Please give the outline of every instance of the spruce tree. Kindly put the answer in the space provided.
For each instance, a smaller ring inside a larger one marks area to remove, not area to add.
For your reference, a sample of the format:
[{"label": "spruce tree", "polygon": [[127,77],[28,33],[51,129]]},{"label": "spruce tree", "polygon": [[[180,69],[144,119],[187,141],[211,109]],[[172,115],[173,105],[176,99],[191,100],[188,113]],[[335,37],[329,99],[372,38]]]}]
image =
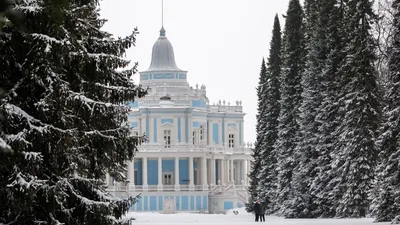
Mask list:
[{"label": "spruce tree", "polygon": [[304,2],[305,14],[305,27],[306,49],[307,52],[305,70],[302,76],[302,101],[300,109],[300,139],[294,153],[298,162],[294,170],[293,180],[294,194],[294,198],[290,208],[291,213],[286,215],[289,217],[302,218],[306,218],[315,217],[312,213],[316,207],[314,203],[315,197],[310,193],[310,189],[313,179],[316,175],[316,162],[318,155],[315,147],[318,141],[318,135],[320,122],[315,119],[322,101],[321,90],[321,79],[320,75],[322,71],[328,51],[325,47],[324,32],[325,32],[321,26],[326,26],[326,24],[319,24],[319,18],[322,4],[320,0],[307,0]]},{"label": "spruce tree", "polygon": [[1,137],[13,148],[13,154],[0,154],[0,223],[28,225],[35,224],[129,224],[123,217],[135,201],[133,197],[124,200],[113,197],[105,191],[104,179],[107,171],[119,181],[125,181],[126,161],[132,159],[140,139],[131,136],[127,120],[128,108],[123,104],[128,101],[133,101],[136,96],[140,97],[145,93],[141,88],[134,85],[130,78],[136,71],[136,66],[126,69],[130,62],[123,59],[126,49],[134,45],[136,31],[126,38],[115,38],[110,34],[101,30],[105,20],[99,17],[98,1],[94,0],[83,1],[71,0],[55,7],[50,0],[33,0],[29,1],[17,1],[15,6],[25,14],[23,22],[26,32],[22,32],[11,26],[3,27],[0,37],[0,84],[5,93],[0,103],[0,113],[6,118],[0,122]]},{"label": "spruce tree", "polygon": [[248,212],[252,212],[254,203],[256,199],[259,199],[259,182],[258,177],[261,169],[262,163],[262,159],[261,155],[263,142],[264,142],[265,120],[265,105],[264,101],[265,91],[265,87],[267,76],[267,69],[265,64],[265,60],[263,58],[262,62],[260,74],[259,79],[259,83],[257,88],[258,104],[258,112],[256,116],[257,117],[256,132],[256,142],[252,153],[253,161],[251,162],[251,166],[249,174],[250,184],[248,191],[250,196],[247,204],[246,205],[246,209]]},{"label": "spruce tree", "polygon": [[394,0],[392,6],[394,10],[393,29],[393,35],[388,64],[389,77],[388,78],[388,89],[385,96],[385,101],[386,105],[383,110],[384,114],[382,126],[382,133],[379,139],[379,148],[381,153],[380,157],[382,161],[379,167],[381,168],[378,175],[379,181],[377,184],[378,194],[376,201],[376,221],[379,222],[392,221],[395,217],[400,215],[400,179],[398,175],[400,158],[400,88],[400,31],[400,0]]},{"label": "spruce tree", "polygon": [[320,92],[322,97],[322,101],[315,119],[320,123],[318,141],[315,147],[317,152],[318,157],[315,162],[317,171],[312,183],[310,193],[316,198],[312,201],[316,206],[312,213],[314,217],[334,217],[336,214],[335,208],[337,200],[336,196],[340,189],[335,189],[337,182],[340,178],[332,169],[332,155],[337,153],[338,133],[337,131],[341,116],[339,112],[340,107],[339,100],[339,93],[342,87],[340,75],[338,71],[344,56],[343,46],[345,42],[343,35],[343,23],[345,6],[338,0],[323,0],[321,12],[319,18],[319,26],[318,34],[322,35],[320,44],[325,46],[325,49],[329,49],[321,74],[321,81]]},{"label": "spruce tree", "polygon": [[260,198],[266,207],[266,213],[269,214],[276,211],[278,204],[276,201],[277,190],[276,181],[277,183],[276,158],[276,152],[274,148],[278,133],[278,120],[280,109],[280,90],[281,62],[281,47],[282,43],[281,36],[281,29],[278,15],[276,15],[274,21],[274,25],[272,33],[272,39],[270,43],[269,57],[267,64],[267,78],[264,86],[265,92],[262,102],[264,102],[264,113],[265,121],[259,121],[265,123],[264,140],[263,138],[261,155],[262,167],[258,176],[259,182],[259,188]]},{"label": "spruce tree", "polygon": [[281,204],[280,213],[285,215],[291,212],[285,210],[289,208],[294,192],[292,185],[293,169],[296,165],[296,161],[294,153],[299,137],[299,111],[301,100],[301,75],[304,69],[304,60],[305,56],[304,45],[303,12],[299,0],[290,0],[287,12],[283,40],[282,65],[281,91],[281,103],[278,130],[278,138],[275,147],[277,152],[278,190],[277,202]]},{"label": "spruce tree", "polygon": [[336,211],[336,217],[365,217],[369,211],[369,201],[368,194],[371,189],[377,157],[377,147],[375,142],[380,116],[380,100],[376,72],[374,68],[374,46],[372,36],[370,33],[371,23],[375,15],[372,13],[372,2],[369,0],[348,0],[349,17],[346,24],[348,33],[348,41],[346,47],[346,57],[341,66],[342,80],[346,82],[342,92],[340,101],[344,104],[343,111],[345,114],[339,126],[340,139],[339,144],[339,154],[335,155],[334,162],[341,162],[337,165],[336,174],[341,177],[340,187],[343,191],[341,194]]}]

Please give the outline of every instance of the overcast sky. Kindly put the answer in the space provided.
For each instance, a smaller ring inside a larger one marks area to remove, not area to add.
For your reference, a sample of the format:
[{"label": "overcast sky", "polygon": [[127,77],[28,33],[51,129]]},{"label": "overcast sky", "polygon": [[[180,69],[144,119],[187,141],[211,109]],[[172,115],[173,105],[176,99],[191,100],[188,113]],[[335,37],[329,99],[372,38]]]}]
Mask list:
[{"label": "overcast sky", "polygon": [[[274,16],[277,12],[283,25],[282,14],[286,13],[289,0],[164,0],[164,25],[167,37],[171,42],[174,48],[176,62],[179,68],[188,71],[188,82],[194,87],[196,83],[206,85],[207,95],[211,103],[224,99],[232,104],[237,100],[241,100],[246,114],[245,118],[244,135],[245,142],[254,142],[256,138],[255,126],[256,122],[257,104],[256,87],[258,83],[261,61],[264,56],[267,60]],[[137,37],[136,47],[131,48],[127,54],[127,58],[134,62],[139,62],[139,71],[146,70],[150,64],[152,46],[158,37],[161,26],[161,0],[102,0],[101,5],[101,16],[109,20],[103,28],[117,36],[125,36],[130,34],[134,28],[138,27],[140,33]],[[137,74],[134,79],[137,84],[140,76]]]}]

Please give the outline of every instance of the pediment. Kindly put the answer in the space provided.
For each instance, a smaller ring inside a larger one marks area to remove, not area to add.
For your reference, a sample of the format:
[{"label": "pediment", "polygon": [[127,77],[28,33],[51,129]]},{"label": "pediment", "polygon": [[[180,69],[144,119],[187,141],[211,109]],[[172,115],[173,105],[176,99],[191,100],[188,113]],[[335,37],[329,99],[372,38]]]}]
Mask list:
[{"label": "pediment", "polygon": [[228,125],[227,130],[236,130],[236,127],[234,126],[229,126]]},{"label": "pediment", "polygon": [[166,128],[170,127],[174,127],[174,125],[168,122],[164,123],[160,126]]}]

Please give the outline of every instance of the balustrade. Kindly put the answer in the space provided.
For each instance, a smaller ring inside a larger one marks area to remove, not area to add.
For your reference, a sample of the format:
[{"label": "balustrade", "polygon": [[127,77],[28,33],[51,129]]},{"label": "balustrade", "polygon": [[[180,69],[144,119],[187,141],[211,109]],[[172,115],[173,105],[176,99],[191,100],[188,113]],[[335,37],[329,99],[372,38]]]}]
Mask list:
[{"label": "balustrade", "polygon": [[208,145],[196,145],[184,144],[170,145],[170,147],[169,148],[165,148],[164,144],[163,144],[144,143],[138,146],[137,145],[139,152],[194,152],[192,151],[201,152],[217,153],[240,154],[251,154],[252,150],[249,148],[244,147],[232,148],[216,145],[212,146]]},{"label": "balustrade", "polygon": [[[194,185],[194,192],[195,191],[208,191],[211,193],[217,193],[222,191],[227,192],[233,191],[236,190],[240,191],[245,190],[247,186],[245,185],[224,185],[220,184],[222,185],[211,185],[205,190],[203,185]],[[129,185],[116,185],[114,186],[108,186],[107,191],[112,192],[126,192],[130,191],[137,192],[155,192],[159,191],[158,189],[158,185],[148,185],[146,190],[143,187],[143,185],[135,185],[134,188],[129,187]],[[171,191],[175,191],[176,185],[163,185],[163,191],[166,192]],[[179,185],[179,190],[182,191],[193,191],[193,190],[191,190],[189,185]]]}]

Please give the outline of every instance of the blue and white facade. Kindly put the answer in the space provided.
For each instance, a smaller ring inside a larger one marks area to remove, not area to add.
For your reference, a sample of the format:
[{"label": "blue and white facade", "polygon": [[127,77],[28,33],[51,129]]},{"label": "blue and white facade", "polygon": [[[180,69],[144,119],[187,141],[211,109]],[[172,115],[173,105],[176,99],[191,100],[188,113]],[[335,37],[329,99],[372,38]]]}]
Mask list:
[{"label": "blue and white facade", "polygon": [[232,105],[224,101],[211,105],[206,95],[206,89],[205,85],[191,87],[187,81],[188,72],[178,68],[175,62],[173,47],[166,37],[164,28],[162,28],[158,39],[152,48],[152,60],[149,69],[140,73],[140,85],[150,88],[148,95],[132,104],[129,118],[134,135],[146,134],[147,142],[138,147],[139,151],[135,156],[134,161],[128,162],[127,176],[130,184],[123,184],[115,183],[108,175],[106,181],[109,186],[109,191],[121,197],[132,195],[141,194],[140,201],[131,209],[135,211],[148,211],[173,212],[181,211],[196,212],[222,213],[230,209],[243,206],[247,198],[247,188],[249,181],[246,173],[250,170],[251,151],[243,141],[243,114],[241,101],[237,101]]}]

